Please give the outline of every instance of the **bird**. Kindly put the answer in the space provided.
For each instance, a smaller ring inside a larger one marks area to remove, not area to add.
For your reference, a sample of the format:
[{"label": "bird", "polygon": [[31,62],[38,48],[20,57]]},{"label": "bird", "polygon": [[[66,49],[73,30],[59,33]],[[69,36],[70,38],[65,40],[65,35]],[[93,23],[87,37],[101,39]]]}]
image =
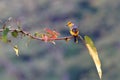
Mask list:
[{"label": "bird", "polygon": [[79,31],[78,26],[77,26],[73,23],[70,21],[68,21],[66,26],[68,26],[70,30],[70,32],[69,30],[70,34],[74,37],[74,42],[77,43],[78,43],[79,35]]}]

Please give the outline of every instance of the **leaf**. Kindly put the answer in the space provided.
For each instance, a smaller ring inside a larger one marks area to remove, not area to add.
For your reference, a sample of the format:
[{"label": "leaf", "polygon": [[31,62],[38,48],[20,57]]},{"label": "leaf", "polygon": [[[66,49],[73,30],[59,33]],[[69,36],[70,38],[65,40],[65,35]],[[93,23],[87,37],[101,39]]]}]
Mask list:
[{"label": "leaf", "polygon": [[18,31],[14,30],[15,31],[11,32],[11,34],[15,39],[18,35]]},{"label": "leaf", "polygon": [[50,28],[46,28],[44,29],[47,35],[48,33],[49,37],[49,38],[53,38],[54,39],[56,38],[61,34],[59,33],[54,30],[48,29]]},{"label": "leaf", "polygon": [[51,41],[52,44],[56,45],[55,41]]},{"label": "leaf", "polygon": [[19,56],[19,52],[18,47],[16,44],[13,48],[17,56]]},{"label": "leaf", "polygon": [[3,31],[2,36],[2,40],[3,42],[7,42],[8,41],[7,37],[8,31],[9,33],[9,28],[5,28]]},{"label": "leaf", "polygon": [[47,35],[43,34],[41,38],[42,38],[43,41],[48,42],[49,37]]},{"label": "leaf", "polygon": [[102,78],[102,74],[101,65],[100,58],[99,60],[98,53],[96,47],[95,47],[93,42],[91,38],[88,36],[84,36],[85,42],[85,44],[91,56],[92,57],[97,69],[99,77],[100,77],[100,80]]},{"label": "leaf", "polygon": [[10,21],[14,18],[10,17],[9,17],[7,21],[9,22]]}]

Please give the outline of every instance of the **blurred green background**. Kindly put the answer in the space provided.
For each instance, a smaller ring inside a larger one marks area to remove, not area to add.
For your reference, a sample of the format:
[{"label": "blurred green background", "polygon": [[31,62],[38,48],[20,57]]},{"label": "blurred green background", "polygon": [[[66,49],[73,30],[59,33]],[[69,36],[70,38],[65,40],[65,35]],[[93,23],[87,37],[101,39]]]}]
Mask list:
[{"label": "blurred green background", "polygon": [[[42,31],[45,27],[48,27],[57,31],[61,33],[60,37],[61,36],[66,36],[70,35],[68,31],[68,27],[65,26],[67,22],[67,21],[71,21],[75,23],[79,28],[81,36],[85,35],[89,35],[93,40],[98,50],[99,56],[102,64],[103,74],[103,80],[120,80],[120,63],[119,65],[120,57],[120,21],[120,0],[0,0],[0,20],[4,22],[6,20],[10,17],[12,17],[21,21],[22,28],[26,31],[30,32],[31,33],[38,32]],[[20,52],[20,56],[18,58],[15,54],[15,53],[10,45],[0,42],[0,80],[99,80],[99,79],[95,65],[87,50],[81,42],[78,43],[80,44],[75,44],[71,39],[71,41],[67,43],[64,41],[56,41],[56,45],[54,45],[50,43],[45,43],[41,41],[33,40],[32,39],[28,47],[26,45],[28,38],[24,37],[26,38],[20,39],[14,39],[13,44],[17,44],[19,48]],[[13,23],[14,28],[16,28]]]}]

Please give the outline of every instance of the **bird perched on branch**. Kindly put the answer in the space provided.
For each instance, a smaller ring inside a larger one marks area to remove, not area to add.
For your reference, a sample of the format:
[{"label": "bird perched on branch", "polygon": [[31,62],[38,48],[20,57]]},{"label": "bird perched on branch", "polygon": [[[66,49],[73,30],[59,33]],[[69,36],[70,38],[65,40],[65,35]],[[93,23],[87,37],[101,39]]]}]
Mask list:
[{"label": "bird perched on branch", "polygon": [[74,42],[77,43],[78,43],[79,35],[79,33],[78,26],[77,26],[73,23],[70,21],[66,23],[68,24],[66,25],[70,28],[70,32],[69,30],[70,34],[74,37]]}]

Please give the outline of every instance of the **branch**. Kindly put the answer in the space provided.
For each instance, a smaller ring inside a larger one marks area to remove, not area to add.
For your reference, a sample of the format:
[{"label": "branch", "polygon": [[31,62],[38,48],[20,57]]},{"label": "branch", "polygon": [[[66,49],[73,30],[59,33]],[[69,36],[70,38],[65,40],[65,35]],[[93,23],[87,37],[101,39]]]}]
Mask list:
[{"label": "branch", "polygon": [[[18,29],[9,29],[10,32],[17,31],[18,33],[22,33],[24,35],[29,37],[33,39],[44,41],[44,38],[38,37],[35,36],[28,32]],[[59,40],[63,40],[67,41],[69,39],[73,38],[73,36],[68,36],[66,37],[54,38],[49,38],[46,40],[51,41]],[[0,29],[0,32],[3,32],[4,30],[5,29]]]},{"label": "branch", "polygon": [[[98,73],[98,74],[101,80],[102,76],[102,72],[100,58],[99,60],[98,53],[96,47],[95,47],[93,42],[91,38],[88,36],[84,36],[83,38],[80,34],[79,36],[79,32],[78,28],[73,24],[75,23],[70,22],[69,21],[67,25],[70,29],[70,31],[69,31],[71,35],[72,36],[60,37],[59,39],[58,35],[59,37],[59,33],[54,30],[48,29],[50,28],[45,28],[44,31],[44,33],[35,33],[33,36],[32,34],[21,29],[20,23],[18,22],[19,24],[17,26],[18,28],[17,29],[13,29],[6,27],[7,23],[9,23],[12,19],[11,17],[6,21],[5,22],[2,27],[4,28],[0,29],[0,32],[2,32],[2,37],[0,37],[3,42],[9,42],[9,40],[7,38],[8,33],[11,32],[11,35],[16,38],[17,38],[17,37],[19,34],[20,33],[25,36],[30,37],[32,39],[40,40],[46,42],[52,42],[54,44],[56,43],[53,41],[58,40],[63,40],[68,41],[73,38],[74,38],[74,42],[77,43],[78,43],[78,40],[79,38],[88,50],[96,66]],[[13,48],[16,53],[17,56],[19,56],[19,50],[16,44]]]}]

